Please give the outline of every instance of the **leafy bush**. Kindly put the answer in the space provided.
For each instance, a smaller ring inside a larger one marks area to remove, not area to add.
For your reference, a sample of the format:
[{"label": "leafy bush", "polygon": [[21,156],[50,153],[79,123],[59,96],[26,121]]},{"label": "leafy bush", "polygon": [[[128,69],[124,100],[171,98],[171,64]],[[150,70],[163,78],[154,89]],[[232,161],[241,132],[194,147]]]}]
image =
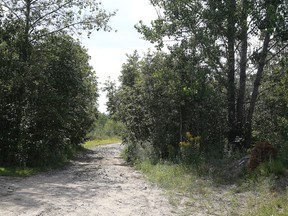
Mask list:
[{"label": "leafy bush", "polygon": [[256,172],[260,174],[262,176],[268,176],[272,174],[278,175],[282,175],[284,174],[286,169],[283,163],[279,160],[270,160],[272,161],[268,161],[264,163],[263,163],[257,167]]}]

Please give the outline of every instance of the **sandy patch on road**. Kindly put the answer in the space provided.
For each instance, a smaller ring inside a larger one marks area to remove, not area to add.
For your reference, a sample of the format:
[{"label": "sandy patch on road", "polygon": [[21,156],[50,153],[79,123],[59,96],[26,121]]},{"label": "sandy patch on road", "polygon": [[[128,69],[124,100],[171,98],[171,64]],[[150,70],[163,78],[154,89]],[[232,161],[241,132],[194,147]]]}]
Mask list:
[{"label": "sandy patch on road", "polygon": [[84,154],[79,155],[72,163],[64,169],[41,174],[26,178],[4,177],[0,177],[0,215],[11,216],[41,216],[73,215],[96,216],[141,216],[165,216],[176,215],[168,201],[165,197],[160,189],[146,181],[141,173],[126,165],[124,161],[120,158],[121,147],[118,143],[113,145],[101,146],[93,150],[89,150]]}]

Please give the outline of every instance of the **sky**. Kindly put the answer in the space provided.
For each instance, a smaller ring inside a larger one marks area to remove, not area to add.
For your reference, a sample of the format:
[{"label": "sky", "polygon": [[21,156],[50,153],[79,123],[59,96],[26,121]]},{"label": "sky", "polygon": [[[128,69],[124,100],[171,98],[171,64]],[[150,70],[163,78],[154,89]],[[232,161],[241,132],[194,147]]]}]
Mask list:
[{"label": "sky", "polygon": [[[96,72],[98,78],[99,88],[103,87],[103,83],[110,77],[112,81],[118,82],[118,78],[121,70],[122,64],[126,62],[127,58],[126,54],[132,54],[136,49],[140,55],[148,51],[149,48],[153,49],[154,45],[150,43],[142,38],[143,37],[134,27],[141,19],[146,24],[148,24],[158,16],[155,10],[148,0],[102,0],[103,7],[108,11],[118,10],[115,16],[110,19],[110,26],[118,32],[103,32],[105,31],[94,32],[89,39],[83,38],[81,41],[83,46],[88,49],[88,53],[91,57],[90,63]],[[106,112],[106,95],[99,90],[100,96],[97,101],[99,105],[98,109],[101,113]]]}]

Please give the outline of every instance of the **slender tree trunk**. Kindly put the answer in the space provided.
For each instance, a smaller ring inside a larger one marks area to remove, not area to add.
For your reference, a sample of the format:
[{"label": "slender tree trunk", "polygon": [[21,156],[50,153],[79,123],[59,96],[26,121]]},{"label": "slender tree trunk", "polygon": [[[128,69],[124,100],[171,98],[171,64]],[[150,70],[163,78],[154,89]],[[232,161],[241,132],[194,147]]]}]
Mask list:
[{"label": "slender tree trunk", "polygon": [[28,99],[27,92],[27,79],[26,79],[29,68],[28,69],[30,55],[31,53],[31,48],[29,40],[30,23],[31,9],[31,0],[25,0],[25,23],[23,35],[21,40],[20,55],[19,54],[21,63],[22,61],[21,70],[19,71],[18,84],[15,91],[15,98],[17,106],[16,111],[16,123],[17,121],[16,138],[17,148],[19,152],[20,150],[16,163],[21,165],[26,166],[26,161],[27,157],[26,152],[27,148],[24,145],[25,141],[23,141],[25,135],[24,130],[25,122],[27,114],[26,112],[27,108],[27,104]]},{"label": "slender tree trunk", "polygon": [[22,60],[27,63],[30,53],[29,35],[30,27],[31,4],[31,0],[25,0],[26,7],[25,16],[25,25],[23,42],[23,46],[22,55],[23,55]]},{"label": "slender tree trunk", "polygon": [[231,143],[235,140],[235,86],[235,37],[236,31],[235,24],[236,20],[235,18],[236,6],[236,2],[235,0],[231,0],[229,1],[228,2],[228,11],[227,18],[228,24],[227,28],[228,50],[228,81],[227,86],[228,108],[228,125],[229,129],[228,134],[228,142]]},{"label": "slender tree trunk", "polygon": [[245,138],[245,148],[249,148],[251,146],[252,136],[252,124],[253,116],[257,99],[259,92],[259,87],[261,83],[262,78],[265,64],[266,64],[266,61],[268,50],[270,39],[270,35],[267,31],[263,42],[263,48],[260,56],[258,68],[255,79],[254,84],[252,95],[250,100],[250,104],[247,116],[245,131],[246,129]]},{"label": "slender tree trunk", "polygon": [[242,6],[241,27],[241,46],[240,67],[240,74],[239,87],[237,100],[236,113],[237,134],[239,137],[243,137],[244,133],[244,121],[245,123],[244,116],[244,108],[245,110],[244,103],[245,99],[246,83],[246,79],[247,59],[247,52],[248,44],[247,40],[248,40],[247,34],[248,28],[247,24],[248,10],[248,2],[247,0],[243,0],[242,2]]}]

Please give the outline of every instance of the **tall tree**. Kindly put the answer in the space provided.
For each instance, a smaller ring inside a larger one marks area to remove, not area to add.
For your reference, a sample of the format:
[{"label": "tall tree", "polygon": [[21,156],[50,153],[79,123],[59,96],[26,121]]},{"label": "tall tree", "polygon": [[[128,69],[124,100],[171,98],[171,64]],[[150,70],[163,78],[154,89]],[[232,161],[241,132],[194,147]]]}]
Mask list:
[{"label": "tall tree", "polygon": [[[282,53],[287,44],[287,24],[287,9],[284,1],[257,0],[252,2],[248,0],[236,1],[232,0],[222,1],[190,1],[184,0],[178,1],[156,0],[151,0],[152,4],[159,9],[159,18],[152,22],[152,27],[145,26],[141,21],[137,28],[144,35],[146,39],[152,42],[157,42],[161,48],[169,38],[179,44],[189,44],[182,52],[190,52],[195,49],[202,57],[202,65],[209,65],[210,71],[210,76],[215,78],[220,84],[226,88],[227,102],[227,111],[228,127],[227,136],[229,143],[233,143],[238,137],[244,139],[245,147],[249,148],[251,141],[251,136],[253,119],[253,115],[259,92],[258,91],[265,68],[273,57]],[[252,93],[244,94],[248,90],[246,85],[249,74],[255,74],[255,78]],[[283,44],[281,51],[275,52],[275,44]],[[244,106],[247,102],[248,107]]]},{"label": "tall tree", "polygon": [[[252,129],[253,117],[257,100],[258,99],[259,91],[265,67],[269,62],[267,59],[269,52],[273,52],[273,47],[277,44],[282,45],[281,41],[283,40],[282,34],[284,30],[284,32],[288,33],[288,28],[283,29],[283,25],[287,27],[287,23],[285,24],[287,20],[287,11],[283,11],[283,7],[285,8],[283,1],[263,1],[265,2],[260,2],[259,6],[264,12],[263,14],[259,13],[259,17],[256,16],[256,20],[258,17],[258,27],[262,35],[262,49],[257,55],[257,70],[250,101],[249,106],[247,113],[246,122],[245,140],[246,148],[250,147],[252,139]],[[285,43],[281,49],[283,49],[288,46],[287,39],[284,38]],[[269,60],[276,56],[272,54],[272,56]],[[272,45],[273,41],[275,43]],[[279,53],[275,54],[278,55]]]},{"label": "tall tree", "polygon": [[[3,128],[7,128],[7,136],[1,138],[1,145],[7,145],[1,149],[9,155],[5,160],[9,162],[22,163],[21,161],[34,161],[29,155],[29,149],[41,152],[37,147],[42,146],[41,142],[51,135],[47,142],[50,143],[55,137],[60,143],[67,138],[71,144],[81,141],[90,121],[87,115],[95,106],[96,97],[89,96],[95,89],[96,82],[88,79],[93,77],[85,55],[81,55],[82,49],[76,46],[71,38],[64,40],[66,34],[80,34],[85,31],[89,36],[93,30],[111,30],[108,24],[109,19],[116,13],[109,13],[102,9],[100,2],[90,0],[86,1],[58,0],[1,0],[0,5],[0,33],[1,65],[1,84],[6,83],[3,87],[5,91],[1,92],[1,112],[5,116]],[[54,123],[58,125],[49,134],[45,128],[54,128],[39,123],[36,118],[39,114],[43,118],[43,110],[55,115]],[[64,95],[71,98],[67,110],[71,113],[63,112],[66,116],[62,116],[62,111],[52,105],[61,106],[60,99]],[[27,136],[31,136],[36,139],[33,147]],[[37,138],[35,126],[39,124],[41,129]],[[74,137],[65,137],[65,131],[69,134],[74,131]],[[46,93],[41,90],[39,83],[43,83],[43,88],[47,86]],[[75,131],[70,127],[77,119],[75,125],[83,125],[75,128]],[[61,145],[55,148],[61,152],[61,148],[68,145]],[[67,129],[59,128],[62,124],[66,124]],[[54,47],[55,54],[48,47]],[[71,80],[70,87],[65,81]],[[48,99],[42,101],[38,99],[40,97]],[[71,50],[65,50],[70,44]],[[59,51],[59,48],[66,51],[66,53]],[[55,93],[59,93],[59,97],[55,97]],[[53,40],[58,47],[53,46]],[[75,90],[69,88],[74,85]],[[76,61],[79,65],[73,65]],[[74,95],[68,95],[67,91]],[[66,43],[67,47],[61,46]],[[61,66],[59,60],[63,61]],[[77,91],[84,94],[79,95]],[[51,84],[47,84],[48,79]],[[66,83],[61,86],[62,82]],[[17,158],[17,154],[21,159]],[[91,99],[92,101],[85,101]]]},{"label": "tall tree", "polygon": [[[1,44],[1,57],[2,63],[0,67],[1,74],[0,81],[1,85],[0,124],[1,131],[0,138],[0,163],[35,166],[33,165],[46,165],[54,161],[65,158],[72,146],[81,143],[95,118],[97,94],[96,81],[95,75],[89,63],[89,57],[81,46],[70,37],[61,34],[47,37],[31,49],[31,57],[35,61],[29,65],[24,77],[18,75],[18,71],[21,70],[22,66],[17,57],[17,48],[11,44],[5,47],[5,44]],[[18,95],[19,83],[25,84],[23,96],[24,100],[19,102]],[[19,122],[19,109],[21,112],[21,125]]]},{"label": "tall tree", "polygon": [[22,54],[22,58],[25,62],[29,56],[31,43],[35,43],[36,41],[49,34],[62,31],[63,32],[68,32],[74,34],[82,34],[83,30],[87,32],[89,36],[94,29],[98,30],[103,29],[108,31],[112,29],[108,24],[110,17],[114,15],[116,12],[110,13],[101,8],[101,2],[97,2],[90,0],[86,1],[64,0],[1,0],[0,7],[3,14],[1,20],[13,21],[13,22],[17,21],[23,23],[22,41],[21,46]]},{"label": "tall tree", "polygon": [[236,134],[241,137],[245,136],[244,135],[245,113],[245,104],[246,82],[247,76],[246,72],[247,68],[247,64],[248,44],[248,11],[250,2],[246,0],[242,0],[241,4],[239,5],[240,9],[240,20],[239,27],[240,25],[239,36],[239,40],[241,44],[240,52],[239,73],[239,85],[237,101],[236,110]]},{"label": "tall tree", "polygon": [[228,142],[231,143],[235,140],[236,135],[235,132],[236,127],[235,116],[236,112],[235,107],[236,90],[235,85],[235,52],[236,30],[236,1],[234,0],[228,0],[227,3],[227,33],[225,34],[227,38],[227,67],[228,71],[227,74],[227,85],[228,107],[228,127],[229,131],[228,138]]}]

